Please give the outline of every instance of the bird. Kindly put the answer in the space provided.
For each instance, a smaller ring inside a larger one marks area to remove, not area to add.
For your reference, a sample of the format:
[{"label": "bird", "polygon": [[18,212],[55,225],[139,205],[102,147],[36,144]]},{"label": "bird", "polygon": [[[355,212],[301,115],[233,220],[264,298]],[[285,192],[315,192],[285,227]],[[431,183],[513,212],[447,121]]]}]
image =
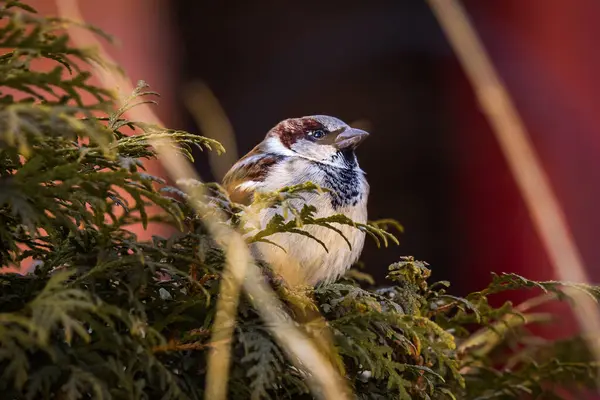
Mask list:
[{"label": "bird", "polygon": [[[370,188],[364,171],[360,168],[355,152],[356,148],[370,135],[366,131],[352,127],[334,116],[315,115],[283,120],[269,130],[263,141],[235,163],[223,178],[223,185],[233,201],[243,204],[250,204],[255,193],[276,191],[286,187],[311,182],[326,190],[321,193],[302,193],[300,199],[292,200],[294,207],[302,207],[302,203],[316,207],[316,218],[342,214],[359,223],[367,223],[367,204]],[[343,234],[350,244],[338,233],[326,227],[315,225],[306,225],[302,228],[321,241],[327,249],[312,238],[288,232],[277,233],[268,238],[278,246],[269,243],[259,242],[252,243],[252,252],[255,257],[268,263],[275,272],[285,278],[296,277],[289,284],[303,284],[314,285],[333,282],[342,276],[358,259],[365,243],[365,232],[353,226],[334,223],[335,227]],[[264,229],[266,225],[276,213],[282,212],[276,207],[261,210],[259,217],[260,228]]]}]

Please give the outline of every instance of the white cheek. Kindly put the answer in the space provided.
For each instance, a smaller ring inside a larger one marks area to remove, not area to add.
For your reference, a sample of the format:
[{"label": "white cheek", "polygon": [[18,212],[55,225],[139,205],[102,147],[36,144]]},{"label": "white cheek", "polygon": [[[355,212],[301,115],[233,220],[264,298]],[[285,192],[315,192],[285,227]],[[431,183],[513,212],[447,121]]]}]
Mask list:
[{"label": "white cheek", "polygon": [[292,145],[292,149],[299,154],[307,158],[312,159],[316,161],[323,161],[330,160],[338,152],[333,146],[327,145],[318,144],[305,140],[303,140]]},{"label": "white cheek", "polygon": [[266,152],[273,153],[285,156],[292,156],[297,155],[292,150],[284,146],[278,138],[274,137],[268,137],[264,142]]}]

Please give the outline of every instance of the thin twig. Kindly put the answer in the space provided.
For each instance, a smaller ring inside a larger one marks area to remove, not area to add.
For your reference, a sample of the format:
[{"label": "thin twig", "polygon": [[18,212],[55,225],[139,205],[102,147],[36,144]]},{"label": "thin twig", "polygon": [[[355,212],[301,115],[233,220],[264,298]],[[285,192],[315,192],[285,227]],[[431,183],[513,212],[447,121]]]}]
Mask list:
[{"label": "thin twig", "polygon": [[152,347],[152,353],[174,352],[179,351],[206,350],[206,348],[211,346],[211,344],[203,343],[199,342],[185,343],[180,343],[176,341],[171,341],[166,344]]},{"label": "thin twig", "polygon": [[[483,110],[487,116],[525,202],[534,225],[551,260],[557,278],[564,281],[588,283],[589,279],[584,265],[558,200],[554,193],[533,145],[504,85],[494,67],[464,9],[458,0],[427,0],[445,32],[477,94]],[[589,337],[599,336],[600,332],[600,317],[597,304],[588,296],[574,289],[572,296],[576,303],[574,311],[585,335]],[[596,360],[600,362],[600,345],[598,341],[588,341],[588,345]]]}]

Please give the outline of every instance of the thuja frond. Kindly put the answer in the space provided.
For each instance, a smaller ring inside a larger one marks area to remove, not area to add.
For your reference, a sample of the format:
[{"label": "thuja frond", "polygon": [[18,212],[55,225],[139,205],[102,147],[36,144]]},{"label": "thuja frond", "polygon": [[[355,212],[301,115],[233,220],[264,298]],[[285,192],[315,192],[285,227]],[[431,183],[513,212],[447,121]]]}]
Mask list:
[{"label": "thuja frond", "polygon": [[500,292],[511,290],[525,289],[538,289],[546,293],[552,293],[560,299],[569,299],[568,290],[576,290],[585,293],[597,302],[600,297],[600,287],[578,283],[554,281],[543,281],[541,282],[533,281],[516,274],[509,274],[505,273],[500,275],[493,274],[493,279],[490,285],[480,293],[485,296]]},{"label": "thuja frond", "polygon": [[84,110],[69,105],[49,106],[44,104],[22,103],[14,103],[0,108],[0,151],[8,152],[11,146],[16,146],[21,154],[29,156],[33,149],[45,148],[55,146],[56,141],[64,141],[65,146],[82,138],[86,138],[100,147],[102,151],[108,154],[108,147],[113,140],[113,136],[109,130],[97,121],[85,121],[76,117]]},{"label": "thuja frond", "polygon": [[[425,319],[404,314],[402,305],[385,296],[359,289],[351,285],[339,284],[332,284],[319,288],[316,292],[323,311],[335,332],[339,351],[345,358],[347,371],[351,376],[358,390],[365,384],[377,393],[390,395],[394,393],[401,398],[426,398],[442,388],[445,381],[454,379],[452,371],[458,376],[457,369],[458,365],[450,360],[454,345],[452,337],[439,328],[429,331],[433,326]],[[414,372],[421,378],[416,380],[416,376],[409,377]]]},{"label": "thuja frond", "polygon": [[[193,146],[200,150],[213,150],[220,154],[226,151],[224,147],[216,140],[191,134],[183,131],[168,129],[141,121],[130,121],[124,117],[126,112],[135,107],[145,104],[157,104],[153,97],[158,97],[159,93],[149,90],[149,85],[143,81],[138,81],[137,85],[132,94],[123,101],[121,107],[112,113],[106,120],[109,129],[117,134],[121,140],[114,146],[118,149],[124,151],[144,151],[148,149],[149,139],[159,140],[167,138],[176,145],[175,149],[191,161],[194,161],[191,152]],[[121,128],[138,129],[143,133],[133,136],[127,136],[121,132]],[[139,152],[131,155],[140,158]],[[154,156],[153,152],[148,156]],[[164,145],[170,145],[168,142]]]},{"label": "thuja frond", "polygon": [[[106,335],[116,338],[114,330],[119,323],[124,325],[132,342],[148,346],[155,342],[156,337],[148,327],[142,335],[140,321],[119,309],[108,305],[88,291],[77,288],[70,288],[67,283],[74,272],[61,271],[55,274],[46,282],[44,287],[21,309],[8,313],[0,313],[0,363],[3,373],[0,379],[0,388],[11,393],[13,389],[24,389],[30,398],[46,397],[56,381],[65,380],[70,382],[57,391],[71,393],[75,390],[91,391],[97,393],[110,391],[102,379],[92,378],[94,369],[101,376],[104,360],[90,358],[81,353],[79,361],[64,363],[97,338]],[[19,285],[17,281],[13,280],[13,284]]]},{"label": "thuja frond", "polygon": [[253,206],[258,209],[277,207],[284,205],[291,210],[298,212],[294,204],[288,202],[294,199],[303,200],[304,198],[301,194],[322,194],[329,191],[309,181],[304,183],[286,187],[272,192],[259,192],[255,194],[253,201]]},{"label": "thuja frond", "polygon": [[[389,219],[370,222],[366,224],[356,222],[341,213],[317,218],[317,211],[316,207],[305,204],[305,195],[323,195],[329,191],[310,182],[287,187],[271,192],[255,192],[252,203],[248,206],[232,203],[223,188],[215,184],[203,184],[199,182],[183,181],[177,183],[189,188],[195,186],[202,187],[202,196],[203,204],[198,204],[196,208],[206,210],[205,203],[217,207],[231,217],[231,223],[244,233],[252,233],[247,236],[247,243],[263,242],[278,246],[276,242],[270,240],[269,237],[278,233],[291,233],[308,237],[317,242],[327,251],[329,251],[321,239],[303,228],[307,226],[321,226],[337,233],[342,237],[351,250],[351,244],[339,228],[340,225],[347,225],[363,231],[373,238],[379,247],[382,243],[387,247],[390,241],[399,245],[398,239],[386,229],[393,228],[402,231],[401,225],[396,221]],[[257,229],[257,217],[261,211],[269,208],[278,210],[262,229]],[[176,193],[181,197],[187,199],[188,195],[170,187],[169,192]]]},{"label": "thuja frond", "polygon": [[[62,135],[55,139],[40,132],[35,154],[28,158],[19,158],[13,148],[0,149],[0,154],[6,156],[5,170],[8,175],[0,178],[0,222],[4,222],[0,228],[0,237],[10,238],[28,247],[27,256],[39,256],[39,240],[54,248],[67,235],[74,235],[76,241],[82,233],[81,229],[92,228],[105,229],[109,226],[120,229],[139,220],[145,227],[150,220],[145,208],[150,204],[158,205],[171,217],[171,221],[181,228],[183,215],[180,205],[160,193],[156,184],[163,184],[161,179],[138,171],[144,169],[138,159],[155,157],[155,153],[149,144],[150,138],[170,136],[184,156],[191,157],[191,146],[209,146],[220,147],[214,141],[186,133],[153,127],[143,127],[152,132],[134,136],[125,136],[116,131],[103,130],[112,136],[108,155],[102,146],[82,145],[69,135],[70,130],[59,124],[53,124],[52,118],[42,123]],[[19,247],[10,245],[4,248],[4,257],[16,264],[24,257]],[[89,118],[83,121],[73,116],[66,122],[76,121],[83,136],[93,131]],[[20,231],[9,230],[9,221],[19,221]],[[31,104],[32,109],[39,110],[62,108]],[[124,192],[133,200],[133,204],[124,197]],[[47,235],[41,235],[42,229]]]},{"label": "thuja frond", "polygon": [[386,248],[388,245],[388,240],[390,240],[396,244],[399,245],[398,239],[394,235],[390,233],[392,227],[400,233],[404,233],[404,228],[397,220],[389,219],[383,219],[372,221],[370,221],[365,228],[371,230],[371,234],[375,236],[374,237],[379,248],[380,244],[379,240],[380,238]]},{"label": "thuja frond", "polygon": [[584,397],[588,390],[593,389],[597,384],[597,377],[600,370],[594,362],[583,362],[567,363],[555,359],[547,362],[539,363],[532,360],[516,369],[499,371],[489,368],[475,368],[466,374],[467,386],[466,398],[473,399],[519,399],[524,397],[533,398],[571,399],[573,395]]},{"label": "thuja frond", "polygon": [[[18,2],[9,1],[0,6],[0,20],[5,21],[0,31],[0,47],[8,50],[0,56],[0,85],[3,89],[0,98],[0,147],[16,145],[21,153],[28,155],[32,148],[44,142],[44,137],[59,136],[56,132],[63,132],[62,137],[73,139],[83,137],[87,137],[106,147],[111,136],[100,124],[84,122],[75,117],[79,114],[88,115],[94,110],[108,110],[113,96],[109,91],[87,83],[92,74],[79,68],[79,63],[95,62],[109,68],[92,49],[81,49],[71,46],[64,30],[65,25],[71,22],[58,18],[41,17],[31,12],[31,8]],[[31,67],[33,61],[41,59],[50,59],[57,64],[49,70],[41,71]],[[6,94],[12,92],[18,95]]]},{"label": "thuja frond", "polygon": [[[391,233],[385,230],[389,227],[393,227],[401,231],[401,225],[394,220],[384,220],[372,222],[366,224],[356,222],[342,214],[337,214],[318,217],[316,207],[305,203],[305,194],[326,195],[328,190],[320,187],[311,182],[284,188],[274,192],[256,193],[252,204],[244,209],[244,213],[249,214],[246,219],[252,221],[253,216],[257,215],[259,211],[268,208],[277,208],[278,212],[272,217],[263,229],[249,237],[248,242],[265,242],[278,245],[266,238],[277,233],[292,233],[308,237],[316,241],[328,252],[326,245],[317,237],[308,231],[301,228],[312,225],[324,227],[337,233],[343,238],[351,250],[351,244],[339,228],[340,225],[351,226],[364,232],[373,238],[379,247],[383,243],[386,248],[389,244],[389,240],[399,245],[398,239]],[[245,219],[241,216],[240,220]]]},{"label": "thuja frond", "polygon": [[283,352],[269,337],[266,331],[259,329],[246,331],[240,330],[237,337],[244,350],[244,355],[241,359],[242,363],[247,366],[246,376],[250,379],[250,384],[251,396],[253,399],[270,398],[269,392],[278,387],[282,382],[281,378],[283,371],[287,364]]}]

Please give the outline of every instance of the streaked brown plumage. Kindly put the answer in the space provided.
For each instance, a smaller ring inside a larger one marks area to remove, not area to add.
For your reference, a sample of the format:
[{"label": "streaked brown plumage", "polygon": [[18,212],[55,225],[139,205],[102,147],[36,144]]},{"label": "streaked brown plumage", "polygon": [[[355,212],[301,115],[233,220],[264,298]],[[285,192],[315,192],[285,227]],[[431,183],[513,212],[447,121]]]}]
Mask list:
[{"label": "streaked brown plumage", "polygon": [[[256,191],[272,191],[310,181],[331,191],[324,194],[304,194],[302,200],[293,200],[299,208],[302,202],[313,205],[317,208],[317,216],[322,217],[342,213],[357,222],[366,223],[369,186],[353,151],[369,135],[364,131],[352,128],[337,118],[319,115],[283,120],[269,131],[264,140],[235,164],[224,178],[224,185],[235,202],[249,203]],[[301,280],[310,284],[337,279],[357,260],[363,248],[365,233],[351,226],[334,224],[344,233],[352,245],[351,250],[340,235],[329,229],[317,226],[305,226],[306,230],[324,242],[329,251],[325,251],[320,244],[309,238],[288,233],[276,233],[270,239],[284,248],[285,252],[276,246],[265,243],[256,243],[253,248],[255,255],[271,264],[275,270],[285,274],[286,270],[294,268]],[[262,228],[279,209],[265,209],[259,216]]]}]

